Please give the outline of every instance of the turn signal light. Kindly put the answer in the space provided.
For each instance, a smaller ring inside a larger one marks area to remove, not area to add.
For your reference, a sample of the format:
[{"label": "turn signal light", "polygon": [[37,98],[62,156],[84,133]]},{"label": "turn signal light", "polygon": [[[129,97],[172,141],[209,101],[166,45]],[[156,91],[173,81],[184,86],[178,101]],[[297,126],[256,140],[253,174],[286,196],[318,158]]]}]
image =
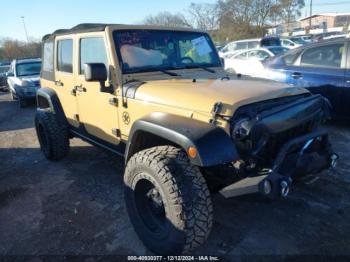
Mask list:
[{"label": "turn signal light", "polygon": [[187,151],[188,155],[192,158],[195,158],[196,157],[198,152],[197,153],[197,149],[193,147],[189,147]]}]

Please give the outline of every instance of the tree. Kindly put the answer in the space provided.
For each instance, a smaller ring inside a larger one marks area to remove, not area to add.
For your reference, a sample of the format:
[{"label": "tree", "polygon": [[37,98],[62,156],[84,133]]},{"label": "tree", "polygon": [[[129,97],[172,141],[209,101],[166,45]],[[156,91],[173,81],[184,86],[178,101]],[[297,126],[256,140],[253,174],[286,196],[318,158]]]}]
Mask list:
[{"label": "tree", "polygon": [[218,28],[218,17],[217,6],[216,4],[200,3],[191,3],[190,7],[188,9],[189,18],[194,27],[203,30],[210,31]]},{"label": "tree", "polygon": [[305,5],[305,0],[279,0],[279,8],[280,18],[282,22],[288,24],[295,21],[297,17],[299,17],[301,14],[301,10]]},{"label": "tree", "polygon": [[154,16],[150,15],[144,19],[143,23],[149,25],[158,25],[172,27],[191,27],[184,15],[179,13],[175,14],[173,14],[169,12],[161,12]]},{"label": "tree", "polygon": [[10,61],[14,59],[28,58],[33,57],[40,57],[41,55],[41,42],[37,41],[33,41],[28,43],[10,39],[2,39],[0,42],[1,42],[0,51],[0,61],[5,60]]}]

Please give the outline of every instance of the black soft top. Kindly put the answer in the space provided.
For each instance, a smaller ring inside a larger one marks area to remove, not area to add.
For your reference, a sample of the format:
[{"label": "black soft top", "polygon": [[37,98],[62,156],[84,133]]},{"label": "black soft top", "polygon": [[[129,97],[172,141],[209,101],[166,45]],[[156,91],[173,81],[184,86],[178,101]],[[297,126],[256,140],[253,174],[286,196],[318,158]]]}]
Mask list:
[{"label": "black soft top", "polygon": [[79,24],[75,26],[70,29],[59,29],[50,34],[45,35],[42,39],[44,41],[53,38],[58,35],[62,35],[76,33],[93,32],[100,31],[104,31],[107,26],[116,25],[114,24],[113,24],[93,23],[82,23],[84,24]]}]

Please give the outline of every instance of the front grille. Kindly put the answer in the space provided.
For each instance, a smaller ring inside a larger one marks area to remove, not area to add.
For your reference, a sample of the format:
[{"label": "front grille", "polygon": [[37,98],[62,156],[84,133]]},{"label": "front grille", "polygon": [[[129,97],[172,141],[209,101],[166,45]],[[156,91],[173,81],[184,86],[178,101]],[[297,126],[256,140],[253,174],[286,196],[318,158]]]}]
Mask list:
[{"label": "front grille", "polygon": [[266,156],[269,156],[271,164],[276,157],[280,150],[282,146],[288,142],[289,141],[295,138],[309,133],[313,131],[318,125],[317,121],[316,120],[312,120],[312,121],[307,122],[295,127],[277,134],[271,135],[262,153]]}]

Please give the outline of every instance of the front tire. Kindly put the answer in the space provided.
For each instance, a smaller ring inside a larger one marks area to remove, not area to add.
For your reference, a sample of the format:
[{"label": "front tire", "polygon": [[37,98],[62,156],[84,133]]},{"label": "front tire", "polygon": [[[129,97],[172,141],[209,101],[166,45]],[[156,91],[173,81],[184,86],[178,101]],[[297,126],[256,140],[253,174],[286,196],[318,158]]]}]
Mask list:
[{"label": "front tire", "polygon": [[170,146],[160,146],[141,151],[132,156],[127,165],[124,176],[125,190],[125,201],[129,216],[136,232],[146,247],[155,253],[163,255],[170,254],[178,254],[187,253],[198,247],[205,242],[211,230],[213,217],[213,209],[209,191],[202,175],[197,167],[191,165],[185,152],[180,149]]},{"label": "front tire", "polygon": [[59,160],[63,158],[68,154],[69,150],[69,143],[68,130],[66,126],[61,124],[58,120],[56,115],[51,112],[42,111],[38,110],[35,116],[35,124],[37,136],[39,141],[41,150],[47,159],[54,161]]}]

